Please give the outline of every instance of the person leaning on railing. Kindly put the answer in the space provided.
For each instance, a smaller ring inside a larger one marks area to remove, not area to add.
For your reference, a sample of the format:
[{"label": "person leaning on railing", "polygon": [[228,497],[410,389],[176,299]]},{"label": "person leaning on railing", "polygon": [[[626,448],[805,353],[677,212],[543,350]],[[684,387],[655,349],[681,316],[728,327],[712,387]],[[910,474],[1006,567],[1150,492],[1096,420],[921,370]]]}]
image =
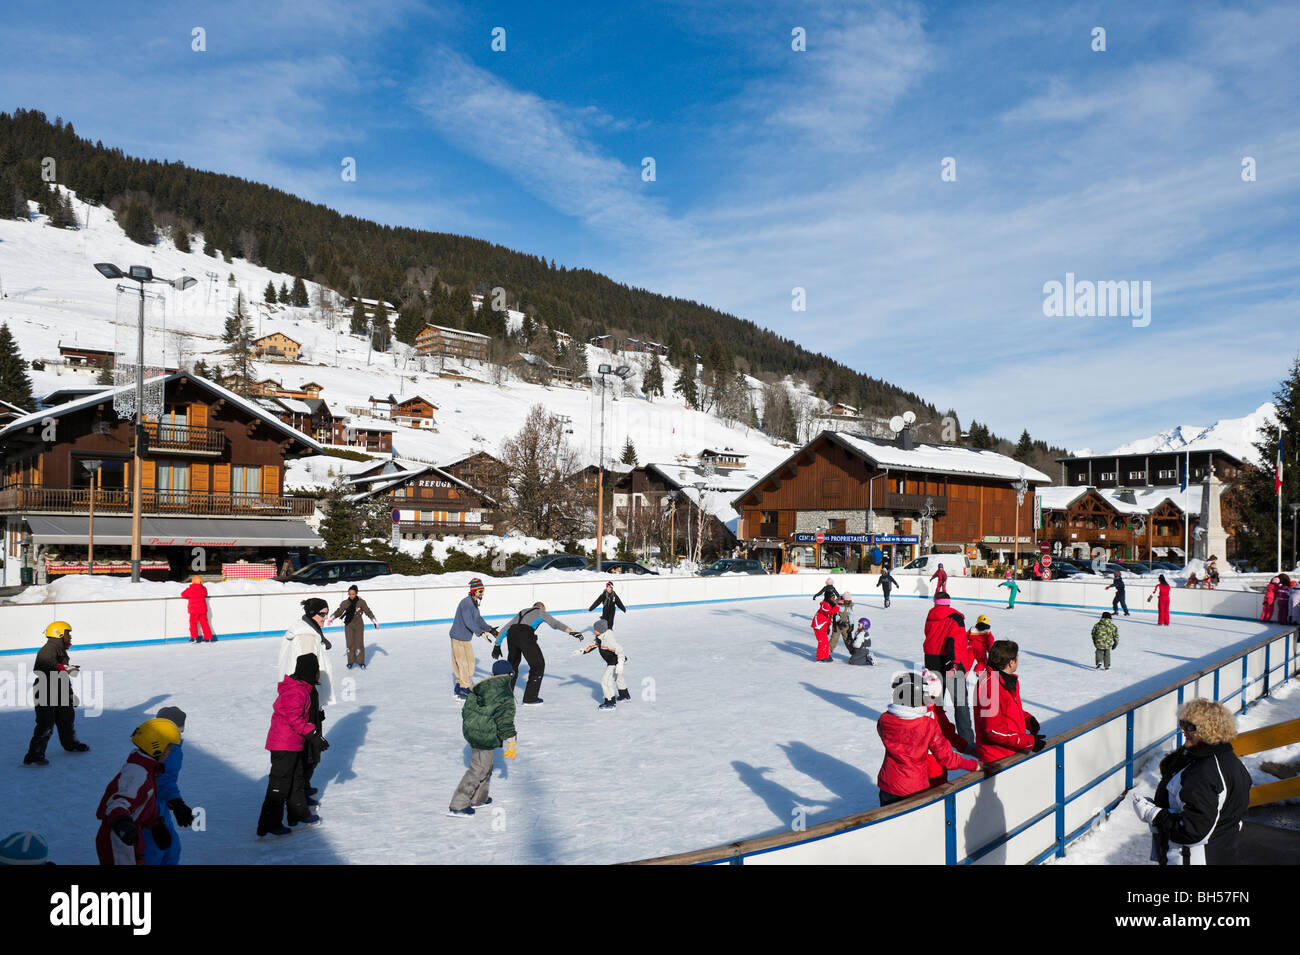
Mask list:
[{"label": "person leaning on railing", "polygon": [[1236,863],[1239,836],[1250,801],[1251,776],[1232,749],[1237,732],[1233,714],[1220,703],[1198,698],[1183,704],[1178,711],[1178,725],[1184,736],[1184,745],[1163,757],[1160,764],[1161,779],[1153,798],[1133,792],[1132,803],[1136,814],[1151,828],[1152,837],[1152,859],[1162,865],[1230,865]]}]

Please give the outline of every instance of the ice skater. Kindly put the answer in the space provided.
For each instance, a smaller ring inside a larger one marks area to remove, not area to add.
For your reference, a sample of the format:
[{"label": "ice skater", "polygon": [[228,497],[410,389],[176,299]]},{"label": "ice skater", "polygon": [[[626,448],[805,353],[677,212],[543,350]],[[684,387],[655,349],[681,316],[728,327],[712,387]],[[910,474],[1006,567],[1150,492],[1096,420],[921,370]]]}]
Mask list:
[{"label": "ice skater", "polygon": [[539,601],[515,615],[505,626],[497,638],[492,655],[494,659],[501,659],[500,645],[503,640],[507,642],[509,664],[514,674],[511,683],[512,692],[517,678],[521,659],[529,664],[530,670],[522,701],[523,705],[541,705],[544,701],[538,696],[545,669],[545,659],[538,643],[537,630],[543,622],[554,628],[581,640],[580,634],[548,613],[544,604]]},{"label": "ice skater", "polygon": [[1157,625],[1170,625],[1170,586],[1162,573],[1158,583],[1146,600],[1148,604],[1153,597],[1157,598],[1158,617]]},{"label": "ice skater", "polygon": [[1112,613],[1118,613],[1122,607],[1125,616],[1130,616],[1126,601],[1126,585],[1119,570],[1115,570],[1112,581],[1104,590],[1114,589],[1115,593],[1112,604]]},{"label": "ice skater", "polygon": [[175,724],[182,740],[172,745],[156,779],[156,791],[157,813],[167,830],[170,845],[166,847],[160,845],[152,829],[146,829],[143,834],[145,865],[179,865],[181,845],[177,828],[189,828],[193,822],[193,813],[182,797],[179,788],[179,775],[183,767],[183,737],[187,715],[177,706],[168,706],[160,709],[157,718],[170,721]]},{"label": "ice skater", "polygon": [[891,683],[892,703],[877,721],[877,731],[884,745],[885,755],[877,777],[877,784],[881,806],[886,806],[945,782],[948,770],[977,771],[980,765],[974,760],[956,754],[971,750],[971,744],[957,733],[938,704],[943,692],[940,682],[931,671],[900,673]]},{"label": "ice skater", "polygon": [[623,677],[626,653],[614,637],[606,621],[602,618],[596,622],[593,628],[595,639],[592,644],[574,651],[573,656],[598,651],[606,666],[602,681],[603,701],[598,708],[602,710],[613,710],[618,701],[630,701],[631,697]]},{"label": "ice skater", "polygon": [[493,663],[491,675],[472,687],[462,709],[462,732],[472,751],[469,767],[455,789],[447,814],[456,817],[469,817],[475,815],[475,808],[490,804],[489,787],[495,759],[495,749],[504,745],[504,757],[514,761],[517,751],[517,734],[514,722],[516,711],[514,696],[515,672],[507,661],[498,659]]},{"label": "ice skater", "polygon": [[869,634],[870,620],[864,617],[859,619],[853,632],[845,637],[846,648],[850,651],[849,664],[860,666],[874,666],[874,659],[871,649],[872,642]]},{"label": "ice skater", "polygon": [[100,865],[144,865],[145,861],[142,832],[151,831],[157,846],[165,850],[170,847],[170,834],[166,825],[159,817],[156,795],[156,779],[172,747],[181,741],[180,732],[174,723],[167,719],[153,718],[139,725],[131,735],[131,741],[135,748],[128,756],[120,771],[108,784],[95,813],[101,824],[94,840]]},{"label": "ice skater", "polygon": [[841,597],[837,605],[837,610],[831,621],[828,655],[833,656],[834,650],[842,639],[847,650],[847,639],[853,627],[852,613],[853,605],[851,594],[845,592]]},{"label": "ice skater", "polygon": [[72,627],[64,621],[55,621],[45,629],[46,642],[37,654],[34,666],[35,676],[33,697],[35,706],[35,727],[23,765],[41,767],[48,765],[45,753],[49,740],[57,728],[60,744],[66,752],[89,752],[89,746],[78,739],[75,728],[75,707],[79,704],[71,684],[71,677],[79,672],[79,667],[70,663],[68,652],[72,644]]},{"label": "ice skater", "polygon": [[816,593],[813,596],[814,601],[825,600],[833,602],[841,596],[834,585],[834,581],[833,577],[828,576],[823,587]]},{"label": "ice skater", "polygon": [[946,694],[951,697],[954,710],[953,718],[958,734],[972,744],[975,739],[968,689],[968,674],[973,681],[976,670],[963,615],[952,606],[948,594],[943,590],[934,595],[934,603],[925,620],[923,650],[925,667],[934,672],[943,683]]},{"label": "ice skater", "polygon": [[1012,572],[1007,572],[1004,580],[997,586],[1008,588],[1009,592],[1007,610],[1013,610],[1020,589],[1018,584],[1015,580]]},{"label": "ice skater", "polygon": [[1263,600],[1262,610],[1260,618],[1260,622],[1272,622],[1274,611],[1274,607],[1280,583],[1280,576],[1273,576],[1266,587]]},{"label": "ice skater", "polygon": [[607,629],[613,629],[615,615],[618,609],[626,613],[627,609],[615,591],[613,581],[607,581],[604,589],[590,605],[589,610],[595,610],[597,606],[601,606],[601,614],[607,625]]},{"label": "ice skater", "polygon": [[991,630],[991,625],[986,615],[979,615],[975,625],[967,634],[971,653],[974,659],[976,670],[986,667],[988,650],[996,638]]},{"label": "ice skater", "polygon": [[[484,585],[480,578],[474,577],[469,582],[469,592],[458,604],[450,631],[455,697],[462,701],[467,698],[474,679],[476,663],[472,642],[474,636],[481,635],[490,642],[500,635],[498,629],[487,624],[479,610],[484,593]],[[496,652],[493,657],[499,657],[500,653]]]},{"label": "ice skater", "polygon": [[321,818],[313,813],[308,798],[306,764],[306,740],[321,729],[313,720],[312,689],[320,678],[319,661],[314,653],[305,653],[296,658],[294,671],[280,682],[265,745],[270,754],[270,770],[267,788],[257,826],[257,837],[290,835],[292,830],[283,824],[286,807],[290,826],[319,824]]},{"label": "ice skater", "polygon": [[943,563],[939,563],[935,572],[930,579],[932,581],[938,580],[936,592],[942,592],[946,591],[946,583],[948,576],[944,568]]},{"label": "ice skater", "polygon": [[880,575],[876,585],[883,590],[884,608],[890,608],[890,597],[892,588],[897,587],[898,583],[891,575],[888,567],[884,567]]},{"label": "ice skater", "polygon": [[1096,668],[1109,670],[1111,662],[1111,652],[1118,647],[1118,631],[1110,612],[1103,612],[1100,619],[1094,624],[1091,630],[1091,639],[1095,649],[1095,658]]},{"label": "ice skater", "polygon": [[[202,642],[217,642],[208,621],[208,593],[201,576],[194,576],[190,585],[182,591],[181,596],[186,598],[189,621],[190,642],[194,644]],[[198,634],[201,627],[204,637],[201,641]]]},{"label": "ice skater", "polygon": [[327,624],[336,619],[343,619],[347,652],[347,668],[352,669],[355,665],[366,670],[366,662],[364,638],[364,617],[368,617],[374,627],[378,630],[378,624],[366,601],[360,597],[357,586],[353,585],[348,588],[347,597],[326,621]]},{"label": "ice skater", "polygon": [[836,612],[837,604],[835,600],[828,598],[822,601],[811,622],[811,626],[817,646],[815,658],[817,662],[830,662],[829,635],[831,624]]}]

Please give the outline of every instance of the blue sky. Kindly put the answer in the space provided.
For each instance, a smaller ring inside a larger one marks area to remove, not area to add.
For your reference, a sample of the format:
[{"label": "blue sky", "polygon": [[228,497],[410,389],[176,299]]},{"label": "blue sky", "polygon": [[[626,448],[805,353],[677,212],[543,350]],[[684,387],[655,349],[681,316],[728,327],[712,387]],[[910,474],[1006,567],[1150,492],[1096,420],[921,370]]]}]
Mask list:
[{"label": "blue sky", "polygon": [[[268,183],[346,212],[385,222],[471,235],[728,310],[1017,437],[1020,427],[1058,444],[1103,448],[1171,426],[1245,415],[1268,397],[1300,348],[1297,280],[1300,178],[1300,8],[1288,3],[882,4],[574,4],[373,2],[118,5],[109,20],[96,3],[19,3],[0,42],[0,108],[35,107],[131,154],[171,159]],[[1044,284],[1069,274],[1096,281],[1151,281],[1151,324],[1135,328],[1128,317],[1044,317]],[[341,158],[356,158],[357,181],[341,181]],[[956,181],[940,181],[943,157],[956,159]],[[793,288],[806,289],[807,311],[791,310]],[[1242,158],[1255,159],[1257,181],[1242,181]],[[206,30],[206,52],[191,50],[193,28]],[[644,156],[655,158],[656,181],[641,180]],[[493,28],[505,28],[506,51],[491,50]],[[806,51],[791,49],[793,27],[806,31]],[[1094,27],[1105,28],[1106,51],[1092,51]]]}]

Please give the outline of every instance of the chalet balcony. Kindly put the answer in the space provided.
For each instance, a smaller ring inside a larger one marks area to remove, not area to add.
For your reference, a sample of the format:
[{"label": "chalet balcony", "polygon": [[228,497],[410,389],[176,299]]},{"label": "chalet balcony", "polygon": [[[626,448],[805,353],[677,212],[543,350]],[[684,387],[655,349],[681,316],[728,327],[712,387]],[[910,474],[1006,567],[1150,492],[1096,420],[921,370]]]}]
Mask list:
[{"label": "chalet balcony", "polygon": [[943,514],[947,512],[947,495],[933,495],[885,492],[879,505],[880,510],[896,510],[920,513],[925,506],[928,498],[935,514]]},{"label": "chalet balcony", "polygon": [[458,535],[490,533],[494,530],[493,525],[487,523],[403,521],[398,524],[401,534],[424,535]]},{"label": "chalet balcony", "polygon": [[757,537],[765,539],[775,539],[778,535],[778,524],[774,522],[770,523],[760,523],[758,526],[758,532]]},{"label": "chalet balcony", "polygon": [[147,433],[150,452],[164,452],[170,454],[185,454],[210,457],[220,456],[226,449],[226,435],[219,429],[204,427],[147,422],[143,425]]},{"label": "chalet balcony", "polygon": [[[254,494],[227,494],[179,490],[144,490],[142,494],[142,512],[149,515],[215,516],[309,517],[315,510],[315,499]],[[20,511],[46,513],[80,514],[89,512],[91,492],[88,488],[9,487],[0,491],[0,512]],[[129,489],[99,489],[94,494],[94,507],[96,515],[132,513],[131,493]]]}]

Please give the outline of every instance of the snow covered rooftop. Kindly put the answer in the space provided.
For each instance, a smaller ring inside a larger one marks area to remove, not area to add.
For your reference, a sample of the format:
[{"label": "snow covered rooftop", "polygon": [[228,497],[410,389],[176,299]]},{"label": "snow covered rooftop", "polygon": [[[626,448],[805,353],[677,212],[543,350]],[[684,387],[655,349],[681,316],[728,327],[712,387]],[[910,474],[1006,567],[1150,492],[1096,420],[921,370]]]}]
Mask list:
[{"label": "snow covered rooftop", "polygon": [[[1176,485],[1132,489],[1136,501],[1131,503],[1118,496],[1114,489],[1096,489],[1097,493],[1120,514],[1137,515],[1148,514],[1167,499],[1180,509],[1185,509],[1195,514],[1200,512],[1202,485],[1189,485],[1186,494]],[[1045,510],[1065,510],[1093,488],[1086,486],[1055,486],[1042,488],[1036,491]]]},{"label": "snow covered rooftop", "polygon": [[1050,480],[1047,475],[1018,461],[992,451],[918,442],[910,451],[892,443],[839,432],[822,432],[861,454],[880,466],[935,473],[960,474],[1015,480],[1023,476],[1028,482],[1048,484]]},{"label": "snow covered rooftop", "polygon": [[1067,508],[1087,493],[1090,488],[1086,486],[1051,486],[1040,489],[1036,492],[1043,510],[1062,510]]}]

